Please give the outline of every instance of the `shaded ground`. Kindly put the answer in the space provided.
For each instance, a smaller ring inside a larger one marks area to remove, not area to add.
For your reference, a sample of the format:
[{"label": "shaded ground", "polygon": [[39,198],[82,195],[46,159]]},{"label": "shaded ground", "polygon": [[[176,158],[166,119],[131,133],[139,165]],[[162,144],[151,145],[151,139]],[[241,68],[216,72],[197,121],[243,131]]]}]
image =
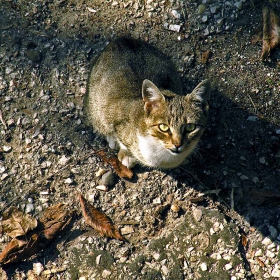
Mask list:
[{"label": "shaded ground", "polygon": [[[66,233],[44,251],[28,261],[1,267],[1,278],[22,279],[45,279],[275,279],[280,277],[280,222],[279,191],[280,168],[280,107],[279,49],[265,62],[260,62],[262,21],[261,7],[253,1],[244,1],[241,9],[234,8],[234,0],[228,11],[224,1],[205,1],[211,5],[219,2],[224,9],[225,22],[214,33],[207,34],[196,4],[171,1],[157,4],[150,1],[63,1],[1,2],[0,13],[1,40],[0,59],[0,106],[7,128],[0,122],[0,157],[1,211],[12,205],[38,216],[47,206],[62,202],[77,210],[78,216]],[[131,181],[116,178],[108,193],[95,188],[101,183],[95,174],[100,169],[111,169],[92,153],[92,149],[107,149],[106,141],[95,135],[84,123],[83,100],[90,63],[111,38],[120,35],[128,35],[148,41],[170,55],[181,75],[187,92],[191,91],[198,82],[207,77],[211,79],[213,88],[209,124],[199,149],[184,166],[170,171],[149,170],[138,166]],[[81,218],[76,191],[79,191],[97,207],[105,212],[119,227],[129,241],[125,243],[100,237],[86,226]],[[44,270],[39,277],[35,275],[34,263],[42,263]],[[166,23],[180,25],[180,33],[166,29]],[[165,17],[175,9],[182,14],[182,18]],[[215,13],[209,20],[209,31],[215,24]],[[6,245],[8,238],[2,234],[1,247]],[[230,18],[233,10],[237,17]],[[60,158],[68,158],[67,163]]]}]

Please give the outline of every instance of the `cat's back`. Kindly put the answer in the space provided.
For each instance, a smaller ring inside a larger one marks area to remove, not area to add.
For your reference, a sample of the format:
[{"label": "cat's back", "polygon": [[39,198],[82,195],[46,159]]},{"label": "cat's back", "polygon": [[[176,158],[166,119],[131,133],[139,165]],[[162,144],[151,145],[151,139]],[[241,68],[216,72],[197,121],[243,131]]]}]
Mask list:
[{"label": "cat's back", "polygon": [[[137,93],[140,94],[138,98],[141,98],[141,89],[143,80],[148,79],[150,80],[161,89],[168,89],[178,94],[182,94],[180,78],[175,68],[169,58],[159,50],[146,42],[126,37],[120,37],[109,43],[102,53],[91,71],[90,80],[90,84],[104,83],[108,92],[113,91],[115,95],[125,91],[126,97],[133,96]],[[119,88],[122,92],[117,92]]]}]

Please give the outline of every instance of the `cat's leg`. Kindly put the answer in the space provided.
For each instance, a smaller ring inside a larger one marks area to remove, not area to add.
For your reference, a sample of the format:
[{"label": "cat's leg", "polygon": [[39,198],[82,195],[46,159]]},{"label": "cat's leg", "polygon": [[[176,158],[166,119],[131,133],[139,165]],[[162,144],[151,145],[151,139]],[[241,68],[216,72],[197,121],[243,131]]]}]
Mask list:
[{"label": "cat's leg", "polygon": [[118,149],[119,147],[118,143],[115,137],[111,135],[107,135],[106,138],[106,139],[108,143],[110,148],[114,150],[114,149]]},{"label": "cat's leg", "polygon": [[132,156],[128,150],[125,145],[123,145],[120,141],[119,143],[120,149],[118,153],[118,157],[119,161],[121,161],[123,165],[124,165],[128,168],[132,168],[137,164],[137,160]]}]

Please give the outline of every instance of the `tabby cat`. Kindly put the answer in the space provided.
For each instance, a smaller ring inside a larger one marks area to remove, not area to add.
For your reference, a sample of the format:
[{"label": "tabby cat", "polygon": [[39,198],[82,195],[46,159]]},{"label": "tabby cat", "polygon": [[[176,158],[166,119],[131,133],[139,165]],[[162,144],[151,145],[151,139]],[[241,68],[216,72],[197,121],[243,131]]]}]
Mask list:
[{"label": "tabby cat", "polygon": [[174,168],[181,164],[184,160],[195,148],[205,129],[207,116],[210,86],[207,80],[202,82],[188,95],[183,94],[180,78],[168,57],[152,46],[142,41],[129,38],[122,37],[110,42],[94,64],[89,77],[87,93],[85,99],[85,105],[86,113],[90,122],[96,130],[107,138],[110,148],[119,148],[118,158],[124,165],[130,168],[139,163],[149,167],[162,168]]}]

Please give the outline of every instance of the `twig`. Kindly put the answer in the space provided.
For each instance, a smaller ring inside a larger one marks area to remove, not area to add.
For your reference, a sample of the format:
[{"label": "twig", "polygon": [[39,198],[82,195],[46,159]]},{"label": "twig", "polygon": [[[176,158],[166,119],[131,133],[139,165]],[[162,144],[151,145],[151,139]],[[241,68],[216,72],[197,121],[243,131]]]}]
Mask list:
[{"label": "twig", "polygon": [[3,118],[3,115],[1,109],[0,112],[0,120],[4,126],[7,131],[8,128]]},{"label": "twig", "polygon": [[254,108],[255,112],[256,113],[257,113],[257,109],[250,95],[248,93],[248,96]]}]

